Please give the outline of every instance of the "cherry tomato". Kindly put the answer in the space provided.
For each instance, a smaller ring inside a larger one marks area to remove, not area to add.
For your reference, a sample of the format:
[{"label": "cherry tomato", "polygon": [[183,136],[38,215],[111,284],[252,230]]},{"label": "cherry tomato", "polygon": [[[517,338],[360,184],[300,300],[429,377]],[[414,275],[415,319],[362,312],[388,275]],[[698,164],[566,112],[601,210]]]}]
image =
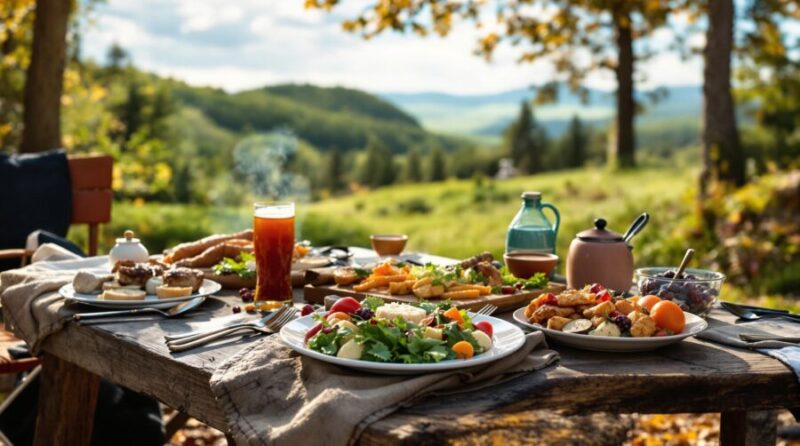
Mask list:
[{"label": "cherry tomato", "polygon": [[644,308],[649,312],[651,312],[653,307],[662,300],[659,297],[654,295],[648,295],[639,299],[637,302],[638,305]]},{"label": "cherry tomato", "polygon": [[350,314],[354,313],[361,308],[360,303],[355,299],[351,297],[345,297],[336,301],[332,306],[328,314],[336,312],[341,312],[345,313]]},{"label": "cherry tomato", "polygon": [[594,283],[590,288],[590,292],[596,294],[602,291],[607,289],[602,285],[598,283]]},{"label": "cherry tomato", "polygon": [[556,296],[551,293],[547,293],[544,297],[543,302],[543,304],[552,305],[558,305],[558,300]]},{"label": "cherry tomato", "polygon": [[322,323],[317,323],[305,333],[304,339],[304,343],[308,343],[309,340],[320,331],[323,327]]},{"label": "cherry tomato", "polygon": [[685,317],[684,313],[678,305],[670,301],[662,301],[655,304],[650,312],[650,316],[656,324],[657,326],[667,330],[675,334],[681,333],[685,326]]},{"label": "cherry tomato", "polygon": [[490,322],[486,321],[481,321],[474,324],[474,327],[479,330],[484,332],[485,333],[490,337],[488,338],[492,338],[493,334],[493,327]]},{"label": "cherry tomato", "polygon": [[597,301],[600,302],[610,301],[612,299],[612,295],[611,294],[607,289],[602,289],[597,295]]},{"label": "cherry tomato", "polygon": [[312,305],[308,304],[307,304],[303,306],[301,310],[301,316],[306,316],[314,312],[314,308]]}]

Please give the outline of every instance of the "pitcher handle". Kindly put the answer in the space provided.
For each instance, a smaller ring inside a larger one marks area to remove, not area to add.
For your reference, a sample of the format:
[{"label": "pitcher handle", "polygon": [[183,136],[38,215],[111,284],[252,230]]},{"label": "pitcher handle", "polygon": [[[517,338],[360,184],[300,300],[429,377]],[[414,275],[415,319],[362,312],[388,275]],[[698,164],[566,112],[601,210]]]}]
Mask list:
[{"label": "pitcher handle", "polygon": [[553,231],[556,236],[560,225],[560,214],[558,210],[553,204],[549,203],[542,203],[541,206],[542,208],[546,208],[550,209],[553,213],[555,217],[555,221],[552,227]]}]

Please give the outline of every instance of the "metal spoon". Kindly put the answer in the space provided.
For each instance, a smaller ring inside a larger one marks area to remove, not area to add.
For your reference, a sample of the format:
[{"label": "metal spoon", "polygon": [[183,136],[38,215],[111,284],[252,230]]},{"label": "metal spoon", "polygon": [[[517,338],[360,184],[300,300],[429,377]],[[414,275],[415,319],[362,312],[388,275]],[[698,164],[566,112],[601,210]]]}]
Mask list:
[{"label": "metal spoon", "polygon": [[776,309],[774,313],[768,313],[763,310],[761,310],[757,313],[751,309],[745,308],[735,304],[731,304],[730,302],[720,302],[721,306],[728,311],[741,319],[749,321],[753,321],[765,318],[780,318],[792,321],[800,321],[800,315],[796,315],[782,312]]},{"label": "metal spoon", "polygon": [[692,248],[688,248],[686,252],[672,280],[680,279],[683,273],[691,260],[695,252]]},{"label": "metal spoon", "polygon": [[165,310],[149,307],[125,310],[107,311],[98,312],[78,313],[74,314],[72,318],[76,321],[81,321],[89,319],[103,318],[110,316],[132,315],[152,313],[159,314],[168,318],[174,317],[180,315],[193,309],[202,303],[207,297],[201,296],[180,303]]},{"label": "metal spoon", "polygon": [[644,212],[637,217],[628,229],[623,236],[623,240],[627,243],[645,227],[649,221],[650,217],[648,213]]}]

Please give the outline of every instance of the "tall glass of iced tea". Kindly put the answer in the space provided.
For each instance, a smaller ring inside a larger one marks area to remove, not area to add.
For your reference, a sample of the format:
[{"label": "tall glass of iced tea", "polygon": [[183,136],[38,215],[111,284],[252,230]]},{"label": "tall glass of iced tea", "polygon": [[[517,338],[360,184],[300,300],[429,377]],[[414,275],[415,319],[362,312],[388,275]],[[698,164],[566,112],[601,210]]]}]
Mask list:
[{"label": "tall glass of iced tea", "polygon": [[262,308],[267,309],[275,308],[292,302],[291,269],[295,239],[294,232],[295,208],[294,203],[255,203],[254,208],[254,250],[256,259],[257,283],[254,299],[262,304]]}]

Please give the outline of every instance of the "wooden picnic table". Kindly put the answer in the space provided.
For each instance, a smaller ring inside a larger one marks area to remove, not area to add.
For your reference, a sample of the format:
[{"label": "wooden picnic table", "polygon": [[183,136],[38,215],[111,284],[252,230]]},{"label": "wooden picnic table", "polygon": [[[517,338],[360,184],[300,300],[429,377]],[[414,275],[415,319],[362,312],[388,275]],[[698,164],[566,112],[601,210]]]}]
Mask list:
[{"label": "wooden picnic table", "polygon": [[[362,444],[439,444],[451,439],[477,438],[488,430],[523,431],[529,413],[545,409],[562,411],[566,414],[584,414],[596,412],[631,413],[690,413],[721,412],[721,438],[723,444],[775,444],[776,410],[800,406],[800,387],[794,373],[776,359],[757,353],[692,339],[649,353],[617,354],[583,351],[551,344],[561,355],[560,364],[478,392],[426,399],[369,426],[360,439]],[[191,317],[171,319],[150,318],[94,325],[68,324],[63,330],[49,337],[44,344],[41,394],[36,444],[88,444],[99,376],[154,398],[225,432],[226,420],[210,389],[209,381],[214,369],[246,345],[260,338],[237,339],[172,355],[165,346],[162,336],[188,331],[191,326],[213,318],[231,315],[233,305],[242,304],[235,292],[228,292],[211,299]],[[711,324],[731,323],[734,318],[720,310],[713,311]],[[302,301],[302,295],[296,292],[295,301]],[[499,316],[509,318],[510,312]]]}]

